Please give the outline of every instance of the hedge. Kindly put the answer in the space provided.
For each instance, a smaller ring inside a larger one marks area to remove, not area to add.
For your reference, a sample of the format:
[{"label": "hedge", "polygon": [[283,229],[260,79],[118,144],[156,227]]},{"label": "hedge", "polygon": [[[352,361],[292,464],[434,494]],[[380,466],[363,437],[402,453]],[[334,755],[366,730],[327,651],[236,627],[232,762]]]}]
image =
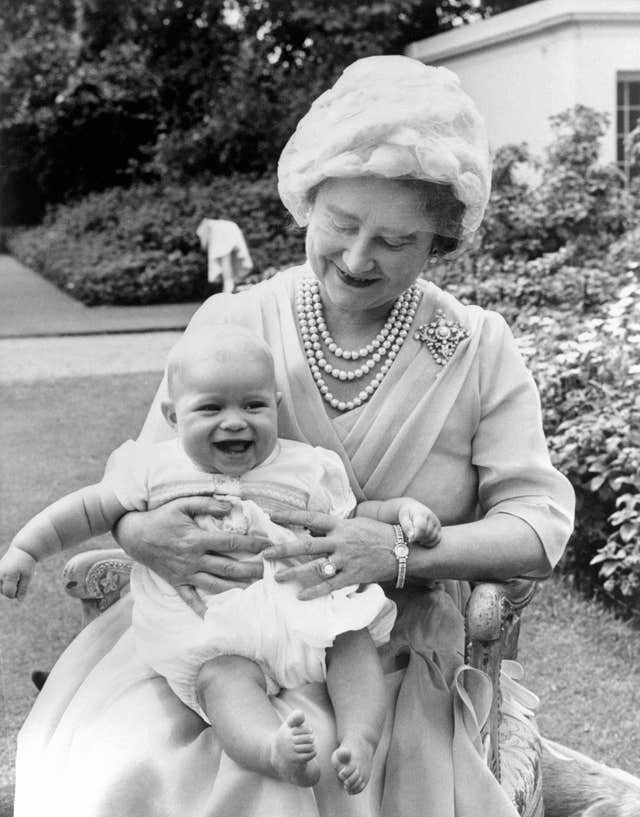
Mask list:
[{"label": "hedge", "polygon": [[259,273],[295,262],[304,256],[304,237],[280,202],[273,177],[250,177],[234,176],[214,179],[210,184],[185,186],[154,184],[138,185],[92,194],[73,204],[59,206],[50,210],[42,225],[19,232],[9,239],[10,250],[23,262],[86,304],[144,304],[197,300],[206,293],[206,258],[195,232],[203,217],[235,220],[243,231]]}]

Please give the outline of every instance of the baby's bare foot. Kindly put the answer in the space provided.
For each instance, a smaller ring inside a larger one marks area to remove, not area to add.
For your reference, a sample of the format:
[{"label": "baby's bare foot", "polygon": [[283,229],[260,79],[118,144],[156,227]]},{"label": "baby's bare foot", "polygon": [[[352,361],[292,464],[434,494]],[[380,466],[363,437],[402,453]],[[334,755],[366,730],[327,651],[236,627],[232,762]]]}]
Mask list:
[{"label": "baby's bare foot", "polygon": [[280,778],[300,787],[311,787],[320,779],[320,767],[315,759],[316,755],[314,736],[311,729],[305,722],[305,714],[298,710],[294,710],[280,727],[274,736],[271,748],[271,764],[275,772]]},{"label": "baby's bare foot", "polygon": [[348,794],[357,794],[364,790],[369,781],[375,747],[368,741],[362,738],[345,738],[337,749],[333,752],[331,760],[336,772],[338,779]]}]

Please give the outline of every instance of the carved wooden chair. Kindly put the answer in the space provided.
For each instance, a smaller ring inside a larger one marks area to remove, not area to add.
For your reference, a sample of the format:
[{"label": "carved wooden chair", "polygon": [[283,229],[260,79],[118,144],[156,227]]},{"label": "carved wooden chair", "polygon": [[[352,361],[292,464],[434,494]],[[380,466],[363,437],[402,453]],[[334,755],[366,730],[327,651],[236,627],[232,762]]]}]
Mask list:
[{"label": "carved wooden chair", "polygon": [[[502,706],[501,660],[516,658],[521,612],[535,594],[536,582],[525,579],[515,579],[504,583],[478,583],[473,589],[467,607],[465,620],[467,640],[465,651],[467,664],[485,671],[493,683],[494,692],[490,716],[482,734],[484,744],[488,747],[487,762],[492,772],[501,783],[522,817],[543,817],[541,758],[540,741],[534,719],[517,717]],[[66,592],[81,601],[85,625],[105,610],[127,591],[132,562],[121,549],[85,551],[70,559],[63,571],[63,581]]]}]

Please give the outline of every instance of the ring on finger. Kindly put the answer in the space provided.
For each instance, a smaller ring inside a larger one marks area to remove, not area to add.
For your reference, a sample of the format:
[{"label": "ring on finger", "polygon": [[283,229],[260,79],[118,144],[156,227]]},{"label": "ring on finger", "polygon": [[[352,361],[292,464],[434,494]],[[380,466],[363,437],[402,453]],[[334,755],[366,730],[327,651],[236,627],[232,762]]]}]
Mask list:
[{"label": "ring on finger", "polygon": [[335,576],[338,571],[336,567],[333,563],[329,557],[326,557],[321,567],[321,571],[324,577],[331,578]]}]

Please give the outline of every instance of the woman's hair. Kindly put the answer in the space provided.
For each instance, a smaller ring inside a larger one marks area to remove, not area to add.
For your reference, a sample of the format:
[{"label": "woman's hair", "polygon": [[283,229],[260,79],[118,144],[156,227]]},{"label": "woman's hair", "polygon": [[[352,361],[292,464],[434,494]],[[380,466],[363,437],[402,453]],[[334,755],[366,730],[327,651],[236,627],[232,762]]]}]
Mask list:
[{"label": "woman's hair", "polygon": [[484,122],[471,100],[463,91],[456,75],[444,68],[435,68],[408,57],[382,56],[358,60],[346,69],[334,85],[313,103],[282,152],[278,169],[280,197],[299,225],[308,223],[315,189],[326,179],[371,176],[424,184],[425,210],[437,219],[436,251],[451,252],[453,246],[476,230],[482,219],[490,192],[491,162]]},{"label": "woman's hair", "polygon": [[435,232],[431,247],[431,254],[435,256],[442,256],[454,253],[458,248],[462,231],[462,225],[465,212],[465,205],[456,197],[451,185],[434,183],[429,181],[413,179],[398,179],[418,194],[421,211],[434,222]]}]

